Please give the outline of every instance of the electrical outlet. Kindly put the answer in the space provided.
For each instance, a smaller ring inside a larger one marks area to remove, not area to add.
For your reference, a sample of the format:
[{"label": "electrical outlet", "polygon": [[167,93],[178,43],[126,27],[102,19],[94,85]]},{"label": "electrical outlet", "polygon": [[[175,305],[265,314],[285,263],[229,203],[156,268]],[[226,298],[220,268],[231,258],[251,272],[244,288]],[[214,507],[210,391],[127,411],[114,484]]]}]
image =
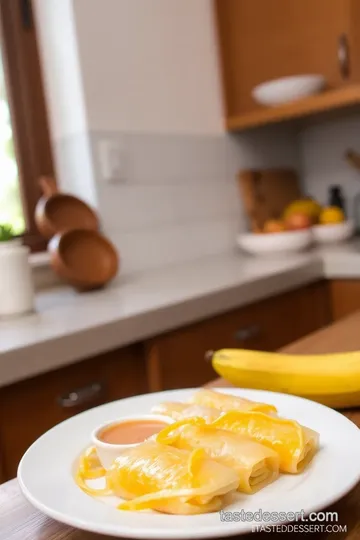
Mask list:
[{"label": "electrical outlet", "polygon": [[127,178],[126,163],[126,152],[124,147],[118,140],[112,139],[106,139],[99,141],[99,152],[100,172],[102,181],[106,183],[114,183],[125,182]]}]

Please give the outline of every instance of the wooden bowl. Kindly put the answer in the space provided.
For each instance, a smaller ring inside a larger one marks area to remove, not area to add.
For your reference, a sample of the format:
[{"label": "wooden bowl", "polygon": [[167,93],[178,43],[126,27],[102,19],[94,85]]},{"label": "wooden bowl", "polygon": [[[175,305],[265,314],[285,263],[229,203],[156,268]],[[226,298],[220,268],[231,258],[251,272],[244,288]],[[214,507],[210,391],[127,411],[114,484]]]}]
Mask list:
[{"label": "wooden bowl", "polygon": [[48,240],[58,233],[73,229],[99,230],[99,222],[96,214],[86,203],[74,196],[67,194],[59,193],[55,181],[51,178],[44,177],[40,179],[40,184],[44,194],[38,201],[35,212],[35,221],[40,234]]},{"label": "wooden bowl", "polygon": [[110,241],[97,231],[81,229],[76,229],[55,235],[50,242],[48,248],[50,253],[51,263],[54,270],[61,278],[80,291],[87,291],[100,288],[104,286],[116,276],[119,268],[119,261],[117,253],[114,247]]}]

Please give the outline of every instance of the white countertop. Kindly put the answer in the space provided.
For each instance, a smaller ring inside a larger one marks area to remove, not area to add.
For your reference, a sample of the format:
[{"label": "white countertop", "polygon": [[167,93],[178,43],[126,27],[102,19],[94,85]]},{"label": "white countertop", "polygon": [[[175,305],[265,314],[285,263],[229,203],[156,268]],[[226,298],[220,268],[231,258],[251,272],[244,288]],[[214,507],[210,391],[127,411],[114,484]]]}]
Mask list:
[{"label": "white countertop", "polygon": [[36,302],[36,313],[0,322],[0,386],[60,367],[86,357],[126,345],[205,318],[293,289],[322,278],[360,278],[360,240],[348,244],[291,256],[275,258],[264,258],[246,257],[236,253],[208,258],[158,271],[126,278],[120,278],[105,290],[80,295],[68,287],[60,287],[38,294]]}]

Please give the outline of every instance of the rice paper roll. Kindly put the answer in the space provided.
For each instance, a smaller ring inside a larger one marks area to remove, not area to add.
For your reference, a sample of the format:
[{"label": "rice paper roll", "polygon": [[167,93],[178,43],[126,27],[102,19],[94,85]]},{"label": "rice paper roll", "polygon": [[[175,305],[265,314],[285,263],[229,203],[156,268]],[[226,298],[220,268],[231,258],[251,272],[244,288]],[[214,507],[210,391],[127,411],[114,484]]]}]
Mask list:
[{"label": "rice paper roll", "polygon": [[223,413],[220,410],[210,407],[199,405],[186,403],[174,402],[163,402],[151,408],[151,413],[154,414],[167,416],[177,421],[191,417],[203,417],[207,422],[211,422],[218,418]]},{"label": "rice paper roll", "polygon": [[224,414],[221,410],[206,406],[191,404],[183,411],[182,415],[182,419],[186,419],[194,417],[199,417],[204,419],[208,423],[212,422],[218,418],[223,414]]},{"label": "rice paper roll", "polygon": [[249,437],[253,440],[258,442],[276,451],[280,458],[280,472],[299,474],[310,462],[319,448],[319,434],[315,431],[301,425],[295,421],[265,414],[260,412],[248,411],[233,411],[223,415],[213,422],[211,425],[218,428],[228,430],[234,433]]},{"label": "rice paper roll", "polygon": [[182,416],[184,410],[190,406],[186,403],[176,402],[163,402],[156,405],[151,408],[151,414],[162,415],[167,416],[175,420],[181,420]]},{"label": "rice paper roll", "polygon": [[274,414],[278,411],[275,406],[269,404],[257,402],[236,396],[206,389],[201,389],[194,394],[190,401],[192,403],[202,406],[214,408],[224,412],[228,412],[233,410],[248,411],[259,411],[270,414]]},{"label": "rice paper roll", "polygon": [[148,509],[170,514],[198,514],[218,511],[223,508],[231,494],[235,492],[238,484],[238,475],[235,470],[208,458],[204,450],[198,450],[191,452],[160,444],[153,441],[148,441],[142,444],[127,450],[115,460],[113,465],[107,473],[107,486],[116,495],[126,500],[118,508],[122,510],[138,511]]},{"label": "rice paper roll", "polygon": [[279,455],[274,450],[243,436],[208,425],[202,418],[185,420],[169,425],[156,435],[157,442],[171,445],[179,449],[194,450],[201,448],[206,452],[207,456],[234,469],[239,475],[238,491],[251,494],[260,490],[277,479],[279,475]]}]

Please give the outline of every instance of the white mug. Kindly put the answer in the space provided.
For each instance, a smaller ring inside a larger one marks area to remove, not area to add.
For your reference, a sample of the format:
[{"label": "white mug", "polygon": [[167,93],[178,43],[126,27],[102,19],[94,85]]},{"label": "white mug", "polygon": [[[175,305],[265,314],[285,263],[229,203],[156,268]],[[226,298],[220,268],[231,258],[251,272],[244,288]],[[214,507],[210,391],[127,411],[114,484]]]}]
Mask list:
[{"label": "white mug", "polygon": [[21,245],[22,242],[15,240],[4,242],[0,242],[0,317],[27,313],[33,311],[34,307],[34,288],[32,278],[32,274],[29,262],[29,249],[25,246]]}]

